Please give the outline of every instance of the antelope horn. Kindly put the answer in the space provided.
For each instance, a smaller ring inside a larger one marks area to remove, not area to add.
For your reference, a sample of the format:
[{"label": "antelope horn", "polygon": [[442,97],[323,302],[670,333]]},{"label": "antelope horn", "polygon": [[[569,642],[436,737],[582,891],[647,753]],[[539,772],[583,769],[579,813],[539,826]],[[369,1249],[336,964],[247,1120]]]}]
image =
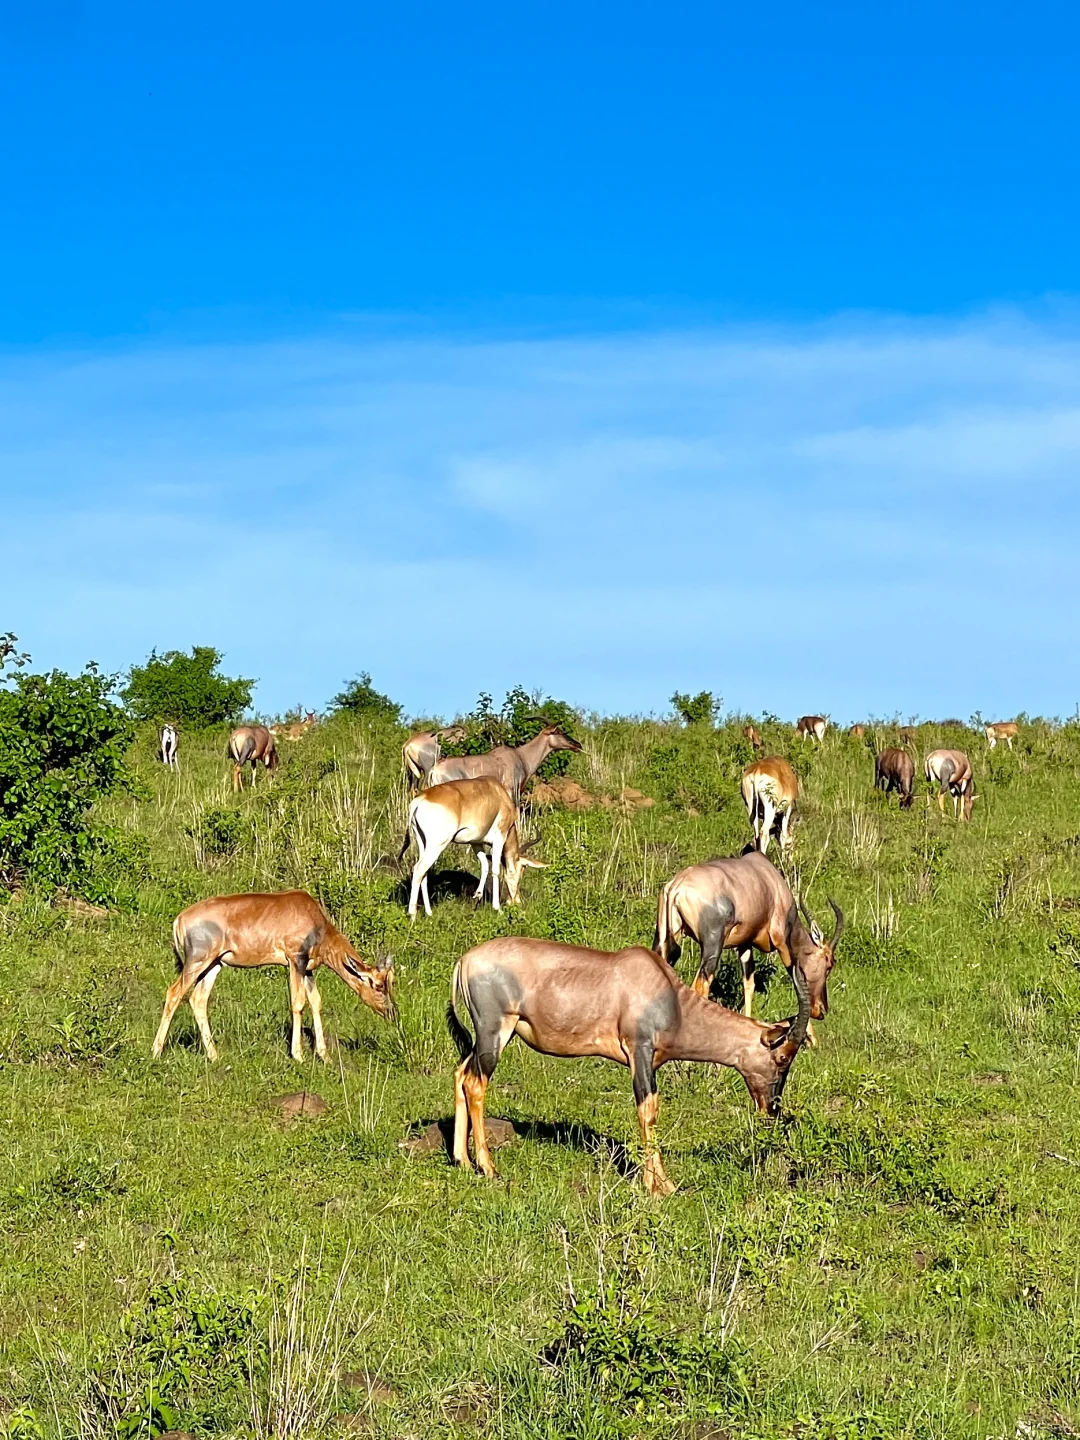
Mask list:
[{"label": "antelope horn", "polygon": [[843,911],[830,896],[829,903],[835,915],[836,923],[830,945],[834,952],[844,929],[845,919]]},{"label": "antelope horn", "polygon": [[798,1011],[785,1037],[785,1049],[790,1048],[797,1052],[806,1038],[810,1016],[810,994],[805,975],[800,965],[796,961],[791,968],[791,976],[798,1000]]},{"label": "antelope horn", "polygon": [[524,717],[525,721],[538,721],[546,726],[551,725],[552,723],[549,718],[541,714],[531,714]]},{"label": "antelope horn", "polygon": [[519,843],[519,854],[523,854],[541,842],[543,838],[540,834],[529,839]]}]

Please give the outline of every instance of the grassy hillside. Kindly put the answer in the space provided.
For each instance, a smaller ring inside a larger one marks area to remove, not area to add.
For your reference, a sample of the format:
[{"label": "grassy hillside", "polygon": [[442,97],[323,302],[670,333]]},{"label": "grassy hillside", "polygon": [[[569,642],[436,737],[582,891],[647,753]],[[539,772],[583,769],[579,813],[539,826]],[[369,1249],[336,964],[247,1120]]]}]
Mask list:
[{"label": "grassy hillside", "polygon": [[[179,776],[156,765],[149,733],[135,755],[149,798],[123,801],[109,818],[139,836],[126,904],[102,918],[23,899],[0,911],[0,1228],[0,1425],[10,1436],[217,1434],[546,1437],[1040,1437],[1078,1434],[1080,1227],[1080,729],[1030,726],[1011,755],[970,732],[922,732],[920,747],[956,740],[974,756],[981,797],[967,828],[917,803],[907,814],[871,790],[872,756],[864,742],[833,734],[819,750],[765,725],[766,746],[792,757],[805,785],[793,861],[817,916],[832,894],[849,915],[818,1048],[798,1057],[780,1125],[758,1121],[734,1072],[674,1065],[661,1072],[661,1145],[678,1193],[658,1205],[636,1180],[636,1124],[628,1074],[610,1063],[551,1061],[512,1044],[491,1085],[488,1113],[512,1119],[518,1138],[495,1155],[503,1178],[489,1183],[401,1143],[451,1113],[454,1054],[443,1020],[453,960],[481,938],[514,932],[611,947],[651,940],[658,887],[682,864],[741,849],[749,833],[737,781],[750,752],[739,729],[597,722],[568,773],[593,795],[610,798],[633,786],[656,804],[536,812],[547,871],[525,873],[523,905],[498,916],[460,896],[452,853],[433,920],[406,921],[396,854],[404,828],[398,733],[343,720],[322,726],[289,751],[274,783],[234,800],[222,736],[185,740]],[[207,1065],[185,1007],[160,1063],[148,1055],[172,967],[168,925],[180,907],[206,895],[299,885],[316,892],[365,953],[392,952],[398,965],[400,1024],[382,1023],[329,974],[321,982],[332,1063],[288,1060],[285,972],[223,973],[209,1011],[222,1060]],[[288,1123],[271,1101],[306,1087],[327,1101],[327,1115]],[[791,986],[780,972],[757,1001],[763,1017],[792,1013]],[[737,997],[733,962],[721,977]]]}]

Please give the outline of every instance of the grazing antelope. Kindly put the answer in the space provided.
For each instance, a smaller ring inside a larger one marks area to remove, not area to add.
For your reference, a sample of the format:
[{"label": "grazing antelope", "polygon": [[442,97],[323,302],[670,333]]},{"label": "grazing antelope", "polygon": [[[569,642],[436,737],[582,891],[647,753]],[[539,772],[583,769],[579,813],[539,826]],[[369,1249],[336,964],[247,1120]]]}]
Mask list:
[{"label": "grazing antelope", "polygon": [[[537,1052],[559,1057],[603,1057],[630,1068],[644,1151],[643,1179],[648,1192],[659,1196],[673,1191],[653,1138],[659,1110],[656,1071],[675,1059],[711,1062],[738,1069],[759,1111],[775,1117],[790,1068],[805,1038],[810,1012],[809,990],[797,965],[793,972],[799,1010],[794,1018],[769,1026],[699,998],[655,953],[642,947],[611,953],[542,940],[510,937],[490,940],[468,951],[454,968],[447,1019],[462,1060],[455,1072],[454,1161],[471,1169],[467,1143],[471,1129],[477,1168],[489,1178],[496,1174],[487,1143],[484,1112],[486,1089],[504,1048],[516,1034]],[[471,1021],[472,1034],[461,1021],[465,1012]]]},{"label": "grazing antelope", "polygon": [[798,796],[798,779],[791,765],[781,757],[772,756],[753,763],[744,770],[741,785],[742,795],[753,830],[755,846],[765,855],[775,826],[779,823],[779,842],[781,851],[786,851],[790,842],[789,830],[792,815]]},{"label": "grazing antelope", "polygon": [[754,751],[757,752],[763,748],[763,743],[760,733],[753,724],[749,724],[744,727],[743,732],[744,737],[748,739]]},{"label": "grazing antelope", "polygon": [[812,1019],[823,1019],[829,1008],[827,985],[844,925],[843,911],[830,899],[835,919],[834,935],[827,942],[819,926],[807,916],[804,926],[789,885],[778,869],[759,852],[751,850],[738,857],[715,859],[681,870],[663,888],[659,897],[654,948],[661,958],[673,965],[680,958],[682,941],[688,936],[700,946],[700,964],[692,989],[707,998],[723,949],[737,949],[742,970],[745,1015],[751,1015],[755,988],[754,951],[779,954],[786,969],[794,976],[796,968],[806,977]]},{"label": "grazing antelope", "polygon": [[925,762],[925,775],[928,783],[939,785],[939,808],[944,815],[946,792],[952,795],[954,807],[954,817],[970,821],[973,804],[975,800],[973,774],[969,759],[962,751],[947,749],[938,749],[929,753]]},{"label": "grazing antelope", "polygon": [[1018,725],[1014,722],[995,722],[985,724],[985,732],[989,745],[989,749],[993,750],[999,740],[1005,740],[1011,751],[1013,740],[1018,736]]},{"label": "grazing antelope", "polygon": [[270,733],[277,739],[284,739],[294,743],[299,741],[305,733],[316,725],[317,719],[314,712],[310,711],[302,721],[289,724],[280,723],[270,727]]},{"label": "grazing antelope", "polygon": [[176,729],[171,723],[167,723],[161,729],[159,739],[159,755],[162,763],[171,768],[178,768],[178,734]]},{"label": "grazing antelope", "polygon": [[[486,888],[489,868],[486,847],[490,847],[493,909],[500,910],[500,868],[505,862],[508,902],[516,904],[523,867],[545,868],[544,863],[528,858],[519,842],[517,810],[504,786],[489,777],[449,781],[431,787],[413,800],[409,808],[409,831],[420,852],[412,873],[408,915],[414,918],[421,893],[427,916],[432,913],[426,876],[449,844],[469,845],[480,860],[481,876],[474,898],[482,899]],[[408,834],[400,855],[404,854],[409,842]]]},{"label": "grazing antelope", "polygon": [[860,723],[850,725],[848,733],[856,738],[863,738],[865,735],[865,726]]},{"label": "grazing antelope", "polygon": [[582,751],[581,745],[566,734],[559,725],[545,724],[544,728],[532,739],[516,747],[499,746],[482,755],[471,755],[441,758],[429,772],[429,784],[436,785],[449,781],[486,777],[499,781],[508,792],[515,806],[520,806],[523,787],[551,753],[558,750]]},{"label": "grazing antelope", "polygon": [[824,738],[828,725],[827,717],[812,715],[800,717],[796,727],[796,732],[804,742],[810,735],[820,743]]},{"label": "grazing antelope", "polygon": [[388,962],[374,968],[362,961],[348,939],[334,926],[317,902],[303,890],[280,893],[235,895],[203,901],[183,911],[173,923],[173,942],[181,973],[167,991],[163,1013],[151,1053],[156,1058],[161,1055],[175,1010],[188,998],[209,1060],[219,1058],[207,1020],[207,1007],[212,987],[223,965],[248,968],[276,965],[288,966],[292,1016],[291,1057],[298,1062],[302,1059],[301,1021],[305,1005],[311,1006],[316,1053],[325,1062],[327,1054],[321,1019],[321,1000],[313,974],[320,965],[327,965],[371,1008],[383,1018],[393,1019],[393,966]]},{"label": "grazing antelope", "polygon": [[234,792],[243,788],[242,767],[249,762],[251,766],[251,785],[254,789],[257,764],[261,762],[268,771],[274,770],[279,764],[274,735],[263,725],[241,726],[233,731],[228,742],[228,753],[234,764]]},{"label": "grazing antelope", "polygon": [[876,756],[874,785],[875,789],[882,789],[887,795],[896,789],[900,794],[900,808],[910,809],[914,798],[915,765],[911,754],[905,749],[887,748]]},{"label": "grazing antelope", "polygon": [[412,736],[402,747],[402,757],[409,788],[420,788],[426,783],[432,769],[441,757],[441,744],[443,740],[457,742],[465,738],[464,727],[454,726],[434,731],[421,732]]},{"label": "grazing antelope", "polygon": [[900,742],[904,745],[916,746],[918,741],[918,726],[903,726],[899,727]]}]

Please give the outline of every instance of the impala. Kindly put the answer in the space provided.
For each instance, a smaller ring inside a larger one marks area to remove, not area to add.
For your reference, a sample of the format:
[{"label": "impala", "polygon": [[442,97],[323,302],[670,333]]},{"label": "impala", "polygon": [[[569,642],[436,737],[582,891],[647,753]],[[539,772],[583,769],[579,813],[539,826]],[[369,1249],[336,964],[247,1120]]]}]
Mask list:
[{"label": "impala", "polygon": [[1018,736],[1018,726],[1016,722],[994,722],[985,725],[985,730],[990,750],[994,749],[999,740],[1005,740],[1011,751],[1013,740]]},{"label": "impala", "polygon": [[270,732],[275,738],[297,743],[306,733],[316,725],[317,718],[314,712],[309,711],[303,720],[295,723],[280,723],[270,727]]}]

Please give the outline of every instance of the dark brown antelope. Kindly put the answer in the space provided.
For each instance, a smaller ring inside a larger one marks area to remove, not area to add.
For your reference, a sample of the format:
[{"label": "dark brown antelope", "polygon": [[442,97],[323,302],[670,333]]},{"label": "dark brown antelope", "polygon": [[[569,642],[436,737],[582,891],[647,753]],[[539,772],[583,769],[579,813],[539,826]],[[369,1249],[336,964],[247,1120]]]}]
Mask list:
[{"label": "dark brown antelope", "polygon": [[975,799],[973,773],[969,759],[964,752],[948,749],[937,749],[927,755],[925,763],[925,775],[929,784],[939,786],[939,809],[944,815],[946,792],[953,797],[954,818],[970,820]]},{"label": "dark brown antelope", "polygon": [[707,998],[723,949],[737,949],[742,971],[745,1015],[751,1015],[755,989],[754,952],[778,953],[786,969],[793,975],[797,966],[806,977],[812,1019],[823,1019],[829,1008],[827,984],[845,922],[842,910],[830,899],[836,923],[832,937],[826,940],[819,926],[806,915],[807,925],[800,920],[796,901],[784,876],[761,853],[751,850],[738,857],[714,859],[679,871],[663,888],[659,897],[654,949],[671,965],[679,959],[683,939],[693,939],[700,948],[700,964],[692,989]]},{"label": "dark brown antelope", "polygon": [[314,712],[309,711],[303,720],[295,723],[280,723],[270,727],[270,733],[277,739],[283,739],[296,743],[317,723],[317,718]]},{"label": "dark brown antelope", "polygon": [[409,789],[421,788],[427,781],[432,769],[441,757],[441,744],[443,740],[458,742],[464,740],[466,731],[458,725],[433,731],[421,732],[412,736],[402,747],[402,756]]},{"label": "dark brown antelope", "polygon": [[796,732],[804,742],[807,738],[812,737],[819,743],[823,741],[828,725],[827,717],[816,715],[808,715],[800,718],[796,726]]},{"label": "dark brown antelope", "polygon": [[790,824],[798,796],[798,779],[791,765],[781,757],[772,756],[753,763],[744,770],[741,785],[741,791],[754,834],[754,843],[763,854],[767,854],[768,846],[774,830],[778,825],[780,850],[785,852],[790,843]]},{"label": "dark brown antelope", "polygon": [[900,808],[907,809],[911,808],[914,797],[915,765],[911,754],[905,749],[887,748],[876,756],[874,786],[888,794],[895,790],[900,794]]},{"label": "dark brown antelope", "polygon": [[[490,866],[493,909],[500,910],[500,870],[505,865],[508,903],[517,903],[522,871],[526,867],[545,868],[544,863],[528,858],[519,842],[517,810],[505,788],[496,780],[479,778],[453,781],[432,786],[412,801],[409,810],[409,831],[420,852],[412,873],[408,915],[415,918],[418,897],[422,895],[426,915],[432,915],[427,876],[441,854],[452,844],[468,845],[478,857],[482,874],[474,899],[483,899],[489,871],[487,848],[492,853]],[[404,854],[410,840],[408,835],[400,855]]]},{"label": "dark brown antelope", "polygon": [[[659,1106],[656,1071],[672,1059],[703,1061],[732,1067],[740,1073],[758,1110],[775,1117],[790,1068],[805,1038],[811,1004],[806,982],[798,968],[792,972],[799,1003],[795,1018],[770,1025],[741,1016],[694,994],[655,953],[641,947],[612,953],[528,938],[498,938],[477,946],[459,959],[453,974],[448,1021],[462,1060],[455,1073],[454,1160],[469,1169],[468,1139],[471,1128],[476,1165],[487,1177],[496,1175],[486,1138],[484,1108],[487,1087],[503,1050],[516,1034],[539,1053],[560,1057],[603,1057],[630,1068],[644,1151],[643,1181],[650,1194],[664,1195],[674,1189],[664,1170],[654,1135]],[[471,1021],[472,1034],[461,1021],[465,1012]]]},{"label": "dark brown antelope", "polygon": [[754,751],[757,752],[763,748],[763,742],[759,731],[753,724],[749,724],[744,727],[743,732],[744,737],[748,739]]},{"label": "dark brown antelope", "polygon": [[1018,736],[1018,726],[1016,722],[995,722],[985,724],[985,732],[989,745],[989,749],[993,750],[999,740],[1005,740],[1010,750],[1012,749],[1013,740]]},{"label": "dark brown antelope", "polygon": [[269,772],[277,768],[278,758],[274,736],[267,727],[260,725],[238,727],[232,732],[228,745],[228,753],[234,764],[234,792],[243,788],[242,767],[249,762],[251,767],[251,787],[255,786],[256,769],[260,762]]},{"label": "dark brown antelope", "polygon": [[517,747],[499,746],[484,754],[442,758],[436,763],[429,774],[429,784],[434,785],[449,781],[478,778],[490,778],[499,781],[507,791],[516,807],[520,806],[524,786],[551,753],[558,750],[582,751],[581,745],[566,734],[559,725],[545,724],[544,728],[532,739]]},{"label": "dark brown antelope", "polygon": [[173,941],[180,974],[169,988],[152,1052],[155,1058],[161,1055],[173,1016],[185,999],[189,1000],[209,1061],[218,1058],[206,1015],[211,990],[223,964],[245,969],[279,964],[288,967],[292,1017],[291,1054],[296,1062],[302,1059],[301,1021],[305,1005],[311,1006],[316,1053],[324,1062],[328,1058],[321,1020],[321,1000],[313,974],[322,964],[331,968],[371,1009],[384,1018],[393,1019],[393,967],[388,962],[378,966],[369,966],[311,896],[301,890],[281,893],[232,895],[204,901],[183,911],[173,923]]}]

